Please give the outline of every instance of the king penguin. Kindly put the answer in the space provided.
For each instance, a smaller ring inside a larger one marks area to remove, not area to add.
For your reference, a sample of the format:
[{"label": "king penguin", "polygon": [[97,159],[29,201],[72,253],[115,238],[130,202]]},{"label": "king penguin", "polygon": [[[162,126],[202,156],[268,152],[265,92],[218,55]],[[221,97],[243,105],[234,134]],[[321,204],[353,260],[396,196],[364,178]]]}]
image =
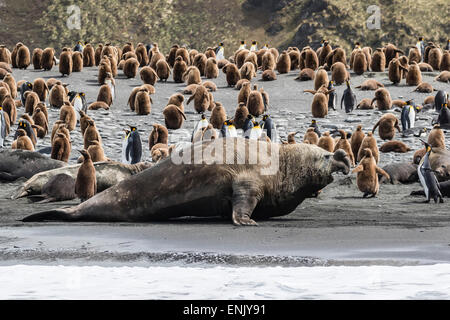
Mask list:
[{"label": "king penguin", "polygon": [[222,41],[218,46],[215,51],[216,56],[216,60],[219,61],[225,59],[224,52],[224,45]]},{"label": "king penguin", "polygon": [[237,131],[232,120],[226,120],[223,125],[221,131],[221,137],[224,138],[233,138],[238,136],[237,133]]},{"label": "king penguin", "polygon": [[417,41],[416,46],[421,54],[421,61],[423,61],[424,57],[425,46],[424,45],[424,41],[423,37],[419,37],[418,42]]},{"label": "king penguin", "polygon": [[4,147],[4,142],[7,136],[6,126],[5,113],[2,109],[1,105],[0,108],[0,149]]},{"label": "king penguin", "polygon": [[416,107],[413,101],[409,100],[410,101],[407,101],[405,106],[402,109],[401,116],[401,120],[403,131],[414,128],[415,122],[416,111]]},{"label": "king penguin", "polygon": [[15,134],[14,139],[16,141],[19,136],[19,129],[23,129],[27,134],[27,135],[32,141],[34,145],[36,145],[37,139],[34,131],[29,121],[24,119],[20,119],[19,124],[18,122],[18,127]]},{"label": "king penguin", "polygon": [[79,40],[74,48],[74,52],[78,52],[77,51],[82,53],[83,52],[84,46],[83,47],[81,40],[80,42]]},{"label": "king penguin", "polygon": [[441,127],[448,127],[450,124],[450,111],[447,103],[444,103],[439,113],[438,120],[437,118],[437,123],[439,123]]},{"label": "king penguin", "polygon": [[313,128],[314,128],[314,132],[318,135],[319,139],[321,137],[321,133],[318,125],[316,120],[313,119],[310,126],[308,127]]},{"label": "king penguin", "polygon": [[107,76],[105,80],[105,84],[109,86],[111,91],[112,98],[113,104],[115,100],[117,95],[116,86],[114,78],[111,73],[107,72],[109,73],[106,74]]},{"label": "king penguin", "polygon": [[246,136],[247,139],[258,140],[259,140],[262,135],[263,131],[259,123],[255,121],[251,121],[253,122],[253,126],[250,130]]},{"label": "king penguin", "polygon": [[79,113],[81,111],[85,111],[83,112],[87,113],[88,106],[84,92],[76,92],[72,91],[68,93],[69,99],[69,100],[76,111],[77,115],[77,116],[78,121],[80,116]]},{"label": "king penguin", "polygon": [[25,92],[30,91],[33,89],[33,85],[32,83],[27,81],[28,82],[23,83],[20,88],[20,96],[22,104],[22,106],[25,106],[25,103],[26,99],[24,95],[25,95]]},{"label": "king penguin", "polygon": [[341,110],[344,102],[346,114],[352,112],[356,104],[356,96],[352,89],[351,88],[350,83],[348,80],[346,81],[347,87],[344,92],[341,101]]},{"label": "king penguin", "polygon": [[252,115],[249,114],[246,119],[243,126],[244,137],[248,139],[250,135],[250,133],[254,125],[253,124],[254,119]]},{"label": "king penguin", "polygon": [[241,42],[240,40],[240,45],[238,50],[246,49],[247,48],[246,43],[243,39]]},{"label": "king penguin", "polygon": [[269,44],[267,43],[265,43],[263,47],[260,49],[264,50],[268,50],[269,48]]},{"label": "king penguin", "polygon": [[258,45],[257,41],[252,41],[252,45],[250,49],[250,52],[254,52],[258,51],[258,47],[257,43]]},{"label": "king penguin", "polygon": [[278,137],[277,130],[275,125],[274,122],[269,115],[264,115],[262,121],[260,122],[260,126],[262,130],[266,132],[267,136],[269,137],[272,142],[277,143],[279,142]]},{"label": "king penguin", "polygon": [[129,133],[126,132],[127,134],[125,139],[126,143],[124,141],[123,146],[125,149],[123,163],[135,164],[141,162],[142,152],[142,144],[140,136],[137,128],[133,126],[129,126],[130,128]]},{"label": "king penguin", "polygon": [[204,114],[202,114],[201,117],[200,121],[197,123],[193,131],[191,138],[191,142],[192,142],[195,136],[198,132],[203,130],[204,128],[208,127],[209,122]]},{"label": "king penguin", "polygon": [[[328,89],[330,91],[328,97],[329,97],[328,104],[328,109],[332,108],[335,112],[336,111],[337,101],[337,94],[335,89],[334,91],[334,82],[329,80]],[[332,89],[333,91],[331,91]]]},{"label": "king penguin", "polygon": [[445,50],[449,50],[450,52],[450,39],[448,39],[445,49]]},{"label": "king penguin", "polygon": [[432,150],[432,146],[422,140],[421,141],[425,146],[426,150],[426,154],[421,160],[417,169],[419,178],[421,184],[424,189],[424,192],[427,198],[425,202],[429,203],[431,198],[433,198],[436,204],[437,202],[444,203],[443,198],[439,188],[439,183],[431,167],[429,160],[429,156]]}]

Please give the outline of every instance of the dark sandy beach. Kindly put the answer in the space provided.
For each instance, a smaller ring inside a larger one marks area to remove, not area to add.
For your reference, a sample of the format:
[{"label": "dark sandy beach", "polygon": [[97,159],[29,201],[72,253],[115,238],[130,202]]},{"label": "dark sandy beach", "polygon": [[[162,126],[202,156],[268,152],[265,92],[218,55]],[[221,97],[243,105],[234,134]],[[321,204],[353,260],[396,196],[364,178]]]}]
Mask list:
[{"label": "dark sandy beach", "polygon": [[[324,189],[317,199],[308,199],[288,216],[259,222],[258,228],[236,228],[228,221],[217,219],[200,220],[187,218],[165,223],[131,224],[56,223],[26,224],[18,221],[29,214],[57,207],[76,205],[77,201],[41,205],[31,204],[25,199],[11,200],[11,196],[23,181],[0,185],[0,264],[85,264],[128,265],[180,263],[222,263],[234,265],[315,265],[346,264],[391,264],[396,265],[426,263],[450,262],[450,223],[448,198],[444,204],[424,204],[422,198],[408,196],[412,190],[421,190],[420,184],[402,185],[382,185],[376,199],[363,199],[352,176],[335,175],[335,182]],[[138,117],[125,106],[132,88],[141,84],[140,79],[125,79],[121,71],[117,80],[118,97],[110,111],[90,111],[89,115],[94,118],[103,140],[106,157],[120,162],[123,129],[128,124],[134,124],[139,128],[145,149],[143,160],[149,161],[148,138],[153,123],[164,123],[162,112],[171,94],[182,91],[185,85],[171,82],[156,84],[156,94],[152,96],[153,102],[151,115]],[[306,89],[313,89],[313,82],[294,82],[298,71],[285,75],[279,75],[276,82],[260,82],[261,74],[252,81],[270,93],[270,113],[283,139],[288,132],[297,131],[305,132],[312,119],[310,108],[313,95],[302,93]],[[318,119],[319,126],[334,125],[352,132],[360,122],[366,131],[370,130],[382,114],[376,110],[357,110],[348,115],[340,109],[330,113],[326,119]],[[385,73],[367,73],[363,76],[352,75],[352,86],[357,86],[368,77],[373,77],[384,84],[390,92],[393,99],[414,99],[420,105],[429,94],[412,92],[414,87],[405,86],[404,79],[399,87],[391,85]],[[95,102],[99,88],[96,81],[97,68],[88,68],[63,79],[70,89],[86,93],[88,102]],[[223,72],[214,82],[219,86],[213,97],[225,106],[228,116],[232,117],[237,104],[238,91],[227,87]],[[170,143],[190,140],[191,131],[199,118],[191,105],[186,107],[187,120],[182,129],[170,132]],[[52,72],[14,70],[15,80],[59,77],[56,67]],[[390,163],[412,161],[413,151],[403,154],[381,154],[380,167]],[[75,163],[78,156],[76,150],[82,146],[81,134],[77,128],[72,134],[73,145],[71,163]],[[417,128],[424,127],[431,129],[432,112],[418,113]],[[437,89],[450,89],[447,84],[434,81],[437,73],[424,73],[423,78]],[[415,137],[403,138],[397,133],[396,137],[417,151],[421,142]],[[373,91],[355,90],[358,99],[373,97]],[[37,150],[51,145],[49,136],[38,143]],[[51,127],[58,116],[58,110],[52,109],[49,114]],[[338,86],[337,90],[339,101],[345,86]],[[6,142],[8,148],[13,140],[11,134]],[[383,143],[376,132],[379,147]],[[23,108],[17,112],[23,114]]]}]

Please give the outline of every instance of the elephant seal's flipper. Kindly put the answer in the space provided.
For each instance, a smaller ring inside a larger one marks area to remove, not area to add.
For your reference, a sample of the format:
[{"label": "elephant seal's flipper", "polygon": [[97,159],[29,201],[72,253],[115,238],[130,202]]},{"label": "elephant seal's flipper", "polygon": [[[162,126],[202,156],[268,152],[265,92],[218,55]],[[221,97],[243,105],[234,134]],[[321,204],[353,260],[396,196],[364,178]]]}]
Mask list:
[{"label": "elephant seal's flipper", "polygon": [[69,213],[68,210],[62,209],[56,209],[31,215],[23,219],[22,222],[33,222],[54,221],[76,221],[80,218],[78,217],[80,216]]}]

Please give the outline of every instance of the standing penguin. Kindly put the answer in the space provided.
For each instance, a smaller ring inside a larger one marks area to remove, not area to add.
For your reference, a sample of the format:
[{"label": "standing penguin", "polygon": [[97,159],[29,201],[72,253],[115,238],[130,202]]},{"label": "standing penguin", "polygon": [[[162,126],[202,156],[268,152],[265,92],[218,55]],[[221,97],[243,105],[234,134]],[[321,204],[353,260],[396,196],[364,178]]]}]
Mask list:
[{"label": "standing penguin", "polygon": [[207,127],[209,123],[204,113],[203,115],[202,113],[200,121],[197,123],[194,129],[192,134],[191,141],[192,142],[195,135],[200,131],[201,131]]},{"label": "standing penguin", "polygon": [[237,131],[232,120],[226,120],[223,125],[221,131],[221,137],[224,138],[232,138],[237,137]]},{"label": "standing penguin", "polygon": [[[9,118],[7,114],[3,111],[1,105],[0,108],[0,148],[3,148],[4,144],[4,140],[6,139],[9,129],[8,127],[9,123]],[[8,118],[8,119],[6,118],[7,116]]]},{"label": "standing penguin", "polygon": [[105,82],[104,80],[105,85],[109,86],[111,93],[113,103],[116,98],[117,94],[115,80],[111,73],[107,72]]},{"label": "standing penguin", "polygon": [[344,92],[341,101],[341,108],[342,110],[342,106],[343,102],[344,102],[346,114],[352,112],[357,103],[356,96],[354,92],[352,90],[350,86],[350,82],[348,80],[346,81],[347,87]]},{"label": "standing penguin", "polygon": [[219,61],[225,59],[224,52],[224,45],[221,41],[215,51],[216,57],[216,61]]},{"label": "standing penguin", "polygon": [[425,60],[424,59],[424,55],[425,49],[423,37],[419,37],[418,42],[416,44],[417,49],[418,49],[421,54],[421,61]]},{"label": "standing penguin", "polygon": [[78,171],[76,180],[75,185],[75,192],[82,202],[83,202],[91,198],[96,194],[97,190],[96,171],[90,155],[87,150],[78,150],[84,158],[83,162],[81,166]]},{"label": "standing penguin", "polygon": [[261,138],[263,132],[259,123],[255,121],[253,121],[253,126],[248,133],[247,131],[246,134],[245,138],[249,139],[258,140]]},{"label": "standing penguin", "polygon": [[244,134],[245,138],[248,138],[252,129],[253,129],[254,125],[254,119],[252,115],[250,114],[249,113],[245,121],[242,129],[243,129]]},{"label": "standing penguin", "polygon": [[425,194],[427,198],[426,203],[429,203],[431,198],[433,198],[436,204],[438,201],[443,204],[443,198],[439,188],[439,184],[437,179],[432,169],[429,161],[429,157],[432,150],[431,145],[421,140],[425,146],[426,150],[426,154],[421,160],[417,169],[418,174],[419,178],[421,184],[424,189]]},{"label": "standing penguin", "polygon": [[69,100],[72,105],[73,106],[77,113],[77,117],[79,120],[79,115],[80,111],[87,112],[88,106],[86,99],[85,93],[83,92],[76,92],[72,91],[68,93],[69,99]]},{"label": "standing penguin", "polygon": [[246,49],[247,48],[246,43],[246,42],[242,40],[241,42],[240,40],[240,45],[238,49],[239,50]]},{"label": "standing penguin", "polygon": [[443,90],[439,90],[436,94],[434,100],[434,106],[436,111],[439,112],[443,104],[447,102],[448,98],[448,97],[447,93]]},{"label": "standing penguin", "polygon": [[314,119],[313,119],[309,127],[312,128],[314,128],[314,132],[318,135],[319,139],[321,136],[320,128],[319,127],[316,120]]},{"label": "standing penguin", "polygon": [[75,52],[80,52],[82,53],[84,48],[81,41],[78,41],[73,50]]},{"label": "standing penguin", "polygon": [[446,102],[442,107],[440,111],[436,122],[442,127],[448,127],[450,124],[450,111]]},{"label": "standing penguin", "polygon": [[130,132],[126,138],[126,142],[127,143],[122,146],[125,147],[125,159],[121,159],[125,163],[135,164],[140,162],[141,161],[142,153],[142,144],[141,139],[136,127],[130,126]]},{"label": "standing penguin", "polygon": [[22,106],[25,106],[26,97],[25,96],[25,92],[30,91],[33,89],[33,85],[32,83],[27,81],[28,82],[23,83],[20,87],[19,92],[20,90],[20,96],[22,104]]},{"label": "standing penguin", "polygon": [[401,119],[402,127],[403,131],[414,128],[415,123],[416,107],[413,101],[411,100],[406,102],[406,104],[402,109],[401,115]]},{"label": "standing penguin", "polygon": [[266,131],[267,136],[269,137],[272,142],[277,143],[278,143],[278,136],[276,127],[273,121],[269,115],[264,115],[262,120],[260,123],[260,125],[263,131]]},{"label": "standing penguin", "polygon": [[257,41],[252,41],[252,45],[250,49],[250,52],[254,52],[258,51]]},{"label": "standing penguin", "polygon": [[337,94],[334,87],[334,83],[333,81],[329,81],[328,88],[329,93],[328,96],[329,100],[328,101],[328,109],[332,108],[335,112],[336,111],[337,101]]}]

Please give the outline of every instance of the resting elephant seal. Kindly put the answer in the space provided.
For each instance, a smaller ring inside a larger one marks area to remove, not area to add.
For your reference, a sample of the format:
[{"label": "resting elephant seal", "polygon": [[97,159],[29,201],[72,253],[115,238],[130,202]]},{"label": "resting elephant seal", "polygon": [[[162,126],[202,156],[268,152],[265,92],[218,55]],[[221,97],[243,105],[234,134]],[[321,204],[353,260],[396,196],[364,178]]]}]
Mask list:
[{"label": "resting elephant seal", "polygon": [[[134,165],[124,164],[117,162],[100,162],[93,164],[96,170],[97,188],[98,192],[104,191],[123,180],[152,166],[150,163],[139,163]],[[41,195],[43,187],[51,178],[59,174],[64,174],[68,175],[74,179],[76,179],[78,170],[82,164],[78,164],[39,173],[35,175],[27,181],[24,184],[13,198],[14,199],[35,195]]]},{"label": "resting elephant seal", "polygon": [[440,182],[450,180],[450,151],[441,148],[433,147],[429,159],[432,170],[434,170],[437,178]]},{"label": "resting elephant seal", "polygon": [[61,161],[54,160],[37,152],[21,150],[0,150],[0,181],[14,181],[22,177],[29,179],[30,178],[37,173],[67,166],[67,164]]},{"label": "resting elephant seal", "polygon": [[387,172],[390,178],[388,180],[385,176],[379,175],[380,183],[384,183],[399,184],[397,183],[405,184],[417,182],[419,181],[417,170],[417,164],[409,163],[394,163],[383,167],[383,170]]},{"label": "resting elephant seal", "polygon": [[273,144],[263,141],[240,138],[227,138],[206,142],[199,142],[172,155],[151,168],[129,178],[75,207],[38,213],[25,218],[23,222],[40,221],[86,221],[109,222],[137,222],[163,220],[186,216],[210,217],[215,216],[230,217],[235,225],[257,225],[252,218],[264,218],[287,215],[307,198],[312,196],[333,181],[332,173],[339,171],[348,174],[350,170],[350,160],[342,149],[332,154],[316,146],[304,144],[286,145]]}]

